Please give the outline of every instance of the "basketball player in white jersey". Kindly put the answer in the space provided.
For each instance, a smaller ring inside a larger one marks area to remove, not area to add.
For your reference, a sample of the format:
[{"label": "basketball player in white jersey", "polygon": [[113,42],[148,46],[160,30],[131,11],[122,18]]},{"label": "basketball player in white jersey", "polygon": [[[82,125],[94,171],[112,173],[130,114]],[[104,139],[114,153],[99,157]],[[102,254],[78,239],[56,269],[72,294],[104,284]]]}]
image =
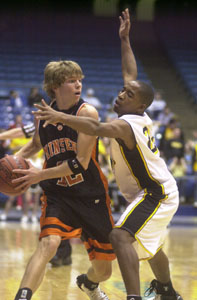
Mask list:
[{"label": "basketball player in white jersey", "polygon": [[119,118],[108,123],[100,123],[96,120],[91,118],[76,117],[55,111],[42,100],[42,105],[35,105],[39,110],[34,113],[37,119],[45,120],[44,127],[51,123],[60,123],[65,124],[76,130],[81,131],[89,135],[105,137],[111,138],[111,153],[112,165],[119,188],[126,200],[130,203],[112,231],[110,235],[110,239],[115,251],[127,292],[127,300],[138,300],[142,299],[140,295],[139,260],[144,259],[148,259],[151,267],[156,278],[151,282],[150,293],[154,290],[157,295],[150,299],[171,300],[184,300],[174,289],[171,282],[168,258],[164,253],[162,249],[166,228],[176,211],[179,203],[178,192],[176,182],[168,170],[166,164],[160,156],[159,151],[154,143],[154,138],[152,135],[152,121],[145,112],[148,106],[152,103],[154,94],[152,88],[144,82],[137,81],[137,69],[135,59],[130,44],[129,36],[130,26],[130,16],[127,8],[120,19],[120,26],[119,33],[121,41],[122,64],[122,68],[124,83],[124,88],[119,94],[114,105],[114,109]]}]

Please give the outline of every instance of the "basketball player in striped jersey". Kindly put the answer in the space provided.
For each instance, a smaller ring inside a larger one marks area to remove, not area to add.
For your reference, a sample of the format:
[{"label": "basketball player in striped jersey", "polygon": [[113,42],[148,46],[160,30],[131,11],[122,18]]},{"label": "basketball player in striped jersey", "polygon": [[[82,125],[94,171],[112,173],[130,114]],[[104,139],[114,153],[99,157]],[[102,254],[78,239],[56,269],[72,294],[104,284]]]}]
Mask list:
[{"label": "basketball player in striped jersey", "polygon": [[121,41],[122,64],[122,68],[124,83],[123,89],[119,93],[114,105],[114,110],[118,115],[118,119],[107,123],[99,123],[97,120],[90,118],[77,117],[53,111],[43,100],[42,105],[35,105],[39,109],[35,114],[39,120],[45,120],[44,126],[48,127],[48,124],[56,124],[59,122],[88,135],[106,137],[111,138],[111,157],[112,165],[117,183],[125,199],[130,203],[110,234],[110,239],[118,259],[118,261],[127,292],[127,300],[139,300],[143,298],[140,295],[139,260],[148,259],[151,267],[156,278],[151,283],[151,285],[146,294],[151,294],[154,289],[156,296],[148,299],[173,300],[182,300],[182,297],[175,291],[171,282],[168,257],[164,254],[162,249],[166,228],[178,208],[179,199],[177,186],[164,161],[160,156],[159,151],[154,143],[154,138],[152,135],[152,121],[145,112],[148,106],[152,103],[154,94],[152,88],[146,83],[136,80],[137,76],[137,68],[129,40],[130,20],[128,9],[126,9],[120,19],[120,26],[119,33]]},{"label": "basketball player in striped jersey", "polygon": [[[41,229],[38,246],[28,264],[15,299],[31,300],[33,294],[39,286],[43,278],[46,265],[55,254],[62,240],[82,237],[92,265],[86,273],[77,277],[77,285],[93,300],[108,300],[107,295],[99,288],[99,283],[108,279],[111,275],[111,261],[116,258],[111,244],[109,240],[109,236],[114,224],[111,212],[107,181],[102,172],[98,162],[98,142],[96,137],[80,133],[61,123],[43,127],[44,121],[40,122],[31,141],[19,151],[16,155],[28,158],[43,148],[45,153],[45,166],[42,171],[32,166],[27,174],[22,172],[24,181],[18,181],[25,191],[30,186],[39,182],[44,192],[42,199],[42,214],[40,219]],[[72,61],[53,61],[46,66],[44,74],[44,88],[51,99],[51,107],[57,111],[83,117],[91,117],[98,120],[98,113],[95,108],[81,99],[83,73],[79,65]],[[20,169],[15,171],[20,173]]]}]

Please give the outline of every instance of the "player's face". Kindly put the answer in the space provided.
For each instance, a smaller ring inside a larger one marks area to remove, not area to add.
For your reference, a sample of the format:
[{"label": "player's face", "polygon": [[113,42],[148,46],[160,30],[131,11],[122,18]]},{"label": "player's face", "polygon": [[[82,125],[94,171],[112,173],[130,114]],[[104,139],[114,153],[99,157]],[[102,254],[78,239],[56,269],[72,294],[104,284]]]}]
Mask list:
[{"label": "player's face", "polygon": [[140,114],[143,112],[141,111],[142,105],[140,101],[139,94],[138,92],[140,87],[138,83],[136,81],[132,81],[128,83],[124,86],[124,87],[119,93],[117,98],[114,104],[114,111],[119,115],[117,116],[121,116],[125,114]]},{"label": "player's face", "polygon": [[70,103],[76,102],[80,99],[82,88],[82,79],[77,77],[69,77],[71,78],[67,78],[64,83],[59,86],[59,87],[54,89],[56,97],[57,100],[61,100],[61,102]]}]

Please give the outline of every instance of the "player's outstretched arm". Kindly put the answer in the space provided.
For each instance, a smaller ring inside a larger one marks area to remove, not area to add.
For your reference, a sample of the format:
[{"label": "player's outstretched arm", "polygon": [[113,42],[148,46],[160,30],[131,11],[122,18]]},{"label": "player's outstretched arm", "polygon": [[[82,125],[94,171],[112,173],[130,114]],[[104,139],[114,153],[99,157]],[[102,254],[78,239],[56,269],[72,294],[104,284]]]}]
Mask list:
[{"label": "player's outstretched arm", "polygon": [[42,145],[41,145],[39,136],[38,131],[38,129],[36,129],[34,134],[31,140],[26,144],[17,152],[16,151],[15,155],[20,156],[24,158],[29,158],[31,157],[42,149]]},{"label": "player's outstretched arm", "polygon": [[129,11],[130,10],[126,9],[122,12],[122,16],[119,17],[120,23],[119,31],[119,35],[121,42],[121,47],[122,67],[122,72],[124,83],[124,84],[129,81],[134,80],[136,80],[137,76],[137,66],[134,54],[131,47],[129,35],[130,31],[131,24],[130,23],[130,16]]},{"label": "player's outstretched arm", "polygon": [[0,140],[4,140],[17,138],[24,137],[24,134],[22,129],[21,127],[19,128],[15,128],[7,130],[1,133],[0,134]]},{"label": "player's outstretched arm", "polygon": [[[125,127],[127,123],[121,120],[115,120],[111,122],[106,123],[100,122],[94,118],[90,117],[76,116],[55,111],[42,99],[42,105],[37,104],[33,105],[39,110],[33,112],[36,119],[41,120],[45,120],[43,127],[45,127],[49,124],[53,124],[60,123],[64,124],[72,128],[77,131],[85,133],[86,135],[95,136],[115,138],[122,138],[125,134]],[[95,109],[88,104],[88,110]]]}]

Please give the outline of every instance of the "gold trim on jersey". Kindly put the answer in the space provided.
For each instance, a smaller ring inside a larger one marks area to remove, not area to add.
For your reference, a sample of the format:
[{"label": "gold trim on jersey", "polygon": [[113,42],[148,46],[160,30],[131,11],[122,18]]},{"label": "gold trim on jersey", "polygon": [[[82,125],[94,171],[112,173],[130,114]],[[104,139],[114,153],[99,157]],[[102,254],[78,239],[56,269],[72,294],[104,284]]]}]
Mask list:
[{"label": "gold trim on jersey", "polygon": [[131,174],[135,179],[139,188],[142,189],[143,189],[140,184],[139,180],[138,179],[134,174],[130,164],[129,163],[124,153],[124,150],[122,146],[120,145],[119,144],[121,155],[122,153],[123,158],[129,169],[131,173]]},{"label": "gold trim on jersey", "polygon": [[162,250],[163,244],[158,248],[154,255],[150,252],[147,251],[146,248],[143,247],[143,245],[139,244],[142,246],[146,252],[148,252],[151,256],[152,257],[141,258],[138,260],[142,261],[143,259],[143,261],[147,260],[151,260],[156,254],[157,253],[158,253],[161,248]]},{"label": "gold trim on jersey", "polygon": [[160,187],[161,185],[162,190],[162,194],[165,195],[165,192],[163,184],[162,185],[159,181],[152,177],[152,175],[151,175],[149,170],[145,159],[140,148],[138,144],[136,144],[136,148],[137,148],[142,159],[144,164],[145,169],[146,169],[148,175],[151,179],[152,180],[158,184]]},{"label": "gold trim on jersey", "polygon": [[[161,204],[161,199],[158,203],[158,204],[155,209],[152,213],[146,220],[143,224],[135,234],[135,238],[136,240],[144,250],[152,256],[155,256],[148,250],[147,250],[141,242],[139,238],[138,239],[137,235],[144,227],[147,223],[157,211],[159,208]],[[145,198],[146,194],[145,196],[142,198]]]},{"label": "gold trim on jersey", "polygon": [[[141,157],[142,163],[144,167],[146,172],[145,172],[150,179],[157,184],[157,186],[161,188],[161,191],[162,195],[166,195],[164,196],[166,197],[161,200],[165,200],[169,197],[165,194],[165,190],[163,184],[162,184],[156,179],[152,176],[149,170],[148,166],[141,150],[139,145],[136,142],[136,148],[138,152],[140,157]],[[132,176],[134,177],[136,181],[139,188],[143,190],[142,185],[141,187],[140,180],[135,175],[132,169],[132,167],[127,159],[127,158],[124,151],[124,147],[121,145],[119,145],[120,149],[120,151],[124,160],[130,171]]]},{"label": "gold trim on jersey", "polygon": [[124,224],[130,215],[139,204],[144,201],[147,194],[148,194],[145,188],[145,192],[142,199],[136,204],[124,219],[120,225],[116,225],[115,228],[121,228]]}]

